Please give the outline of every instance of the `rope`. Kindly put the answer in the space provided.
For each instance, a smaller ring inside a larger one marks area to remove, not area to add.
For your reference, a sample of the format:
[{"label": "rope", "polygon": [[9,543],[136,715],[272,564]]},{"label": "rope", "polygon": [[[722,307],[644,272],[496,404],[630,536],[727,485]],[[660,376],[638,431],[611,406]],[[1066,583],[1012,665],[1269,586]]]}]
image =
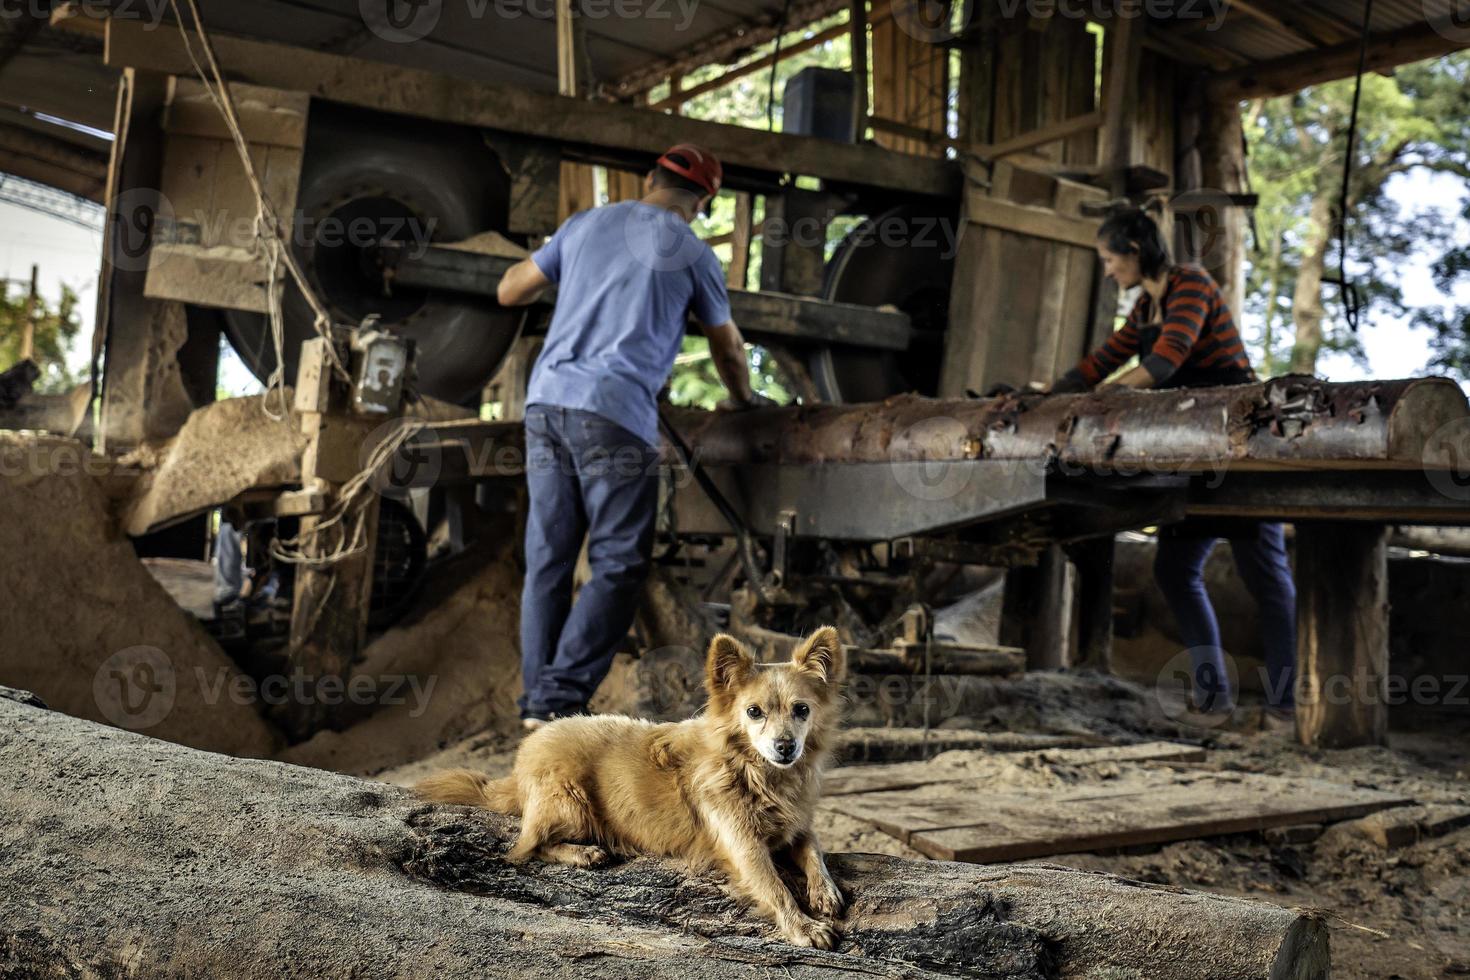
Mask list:
[{"label": "rope", "polygon": [[1364,18],[1358,65],[1348,133],[1340,197],[1337,229],[1339,245],[1338,266],[1338,283],[1346,321],[1353,334],[1358,331],[1361,312],[1361,299],[1357,286],[1348,279],[1346,268],[1348,237],[1347,225],[1351,178],[1354,167],[1354,157],[1361,97],[1371,30],[1373,0],[1365,0]]},{"label": "rope", "polygon": [[321,569],[365,552],[368,546],[366,539],[365,505],[370,499],[374,479],[405,443],[427,427],[425,420],[400,417],[398,426],[376,446],[363,469],[342,486],[322,520],[293,538],[272,540],[271,556],[285,563]]},{"label": "rope", "polygon": [[[210,40],[198,11],[196,0],[186,0],[192,20],[192,26],[209,67],[208,73],[195,51],[178,0],[169,0],[186,53],[200,81],[226,123],[257,205],[254,230],[256,251],[263,251],[269,273],[267,307],[276,359],[276,364],[267,381],[267,390],[261,404],[267,415],[279,421],[289,409],[284,398],[284,326],[281,308],[277,297],[281,265],[288,272],[311,308],[314,316],[313,327],[319,335],[329,340],[327,351],[334,370],[345,380],[351,380],[331,340],[332,319],[325,306],[312,289],[286,241],[279,216],[264,190],[249,151],[249,145],[240,125],[232,94],[222,74]],[[271,391],[277,392],[283,415],[275,415],[266,404]]]},{"label": "rope", "polygon": [[783,37],[786,30],[790,11],[791,0],[784,0],[781,16],[777,26],[768,85],[768,93],[767,116],[768,130],[774,131],[774,115],[775,87]]}]

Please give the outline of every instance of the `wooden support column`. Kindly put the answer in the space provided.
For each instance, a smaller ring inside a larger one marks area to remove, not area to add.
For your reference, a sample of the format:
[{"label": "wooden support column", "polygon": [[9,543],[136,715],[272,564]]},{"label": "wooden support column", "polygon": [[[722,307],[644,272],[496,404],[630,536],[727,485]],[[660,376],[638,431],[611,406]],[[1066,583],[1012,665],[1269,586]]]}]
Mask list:
[{"label": "wooden support column", "polygon": [[1026,651],[1026,670],[1056,670],[1066,666],[1068,616],[1065,587],[1067,561],[1059,545],[1050,545],[1039,557],[1036,565],[1015,567],[1008,570],[1005,578],[999,636],[1000,645],[1022,648]]},{"label": "wooden support column", "polygon": [[1115,15],[1107,23],[1106,33],[1108,68],[1105,89],[1106,138],[1103,142],[1103,163],[1111,173],[1113,198],[1125,197],[1128,190],[1127,172],[1133,161],[1134,138],[1139,97],[1138,74],[1145,25],[1142,20],[1143,13],[1127,0],[1117,0]]},{"label": "wooden support column", "polygon": [[747,286],[750,252],[753,235],[753,196],[747,192],[735,192],[734,197],[735,206],[731,244],[731,260],[727,272],[727,286],[732,289],[745,290]]},{"label": "wooden support column", "polygon": [[1069,545],[1068,551],[1077,571],[1076,601],[1078,612],[1078,647],[1074,666],[1111,674],[1114,565],[1114,538],[1110,535]]},{"label": "wooden support column", "polygon": [[[292,670],[305,676],[305,691],[325,694],[319,684],[325,677],[339,680],[343,691],[353,663],[364,644],[370,604],[379,504],[377,493],[369,491],[362,512],[364,551],[317,569],[307,564],[297,566],[292,614],[289,655]],[[302,345],[294,408],[310,441],[302,460],[302,485],[323,491],[329,500],[335,499],[344,485],[363,468],[371,448],[366,442],[386,421],[380,417],[367,418],[350,412],[348,387],[332,377],[323,339],[314,339]],[[331,724],[337,708],[323,698],[288,699],[278,720],[291,735],[300,739]],[[324,521],[320,516],[301,517],[300,533],[308,543],[303,549],[309,556],[322,556],[343,545],[357,521],[350,514],[342,523],[344,534],[324,533],[317,542],[305,537]]]},{"label": "wooden support column", "polygon": [[865,141],[868,118],[868,89],[869,77],[867,0],[849,0],[849,16],[851,63],[851,73],[853,77],[853,95],[851,113],[852,141],[858,144]]},{"label": "wooden support column", "polygon": [[1387,528],[1372,524],[1320,522],[1296,524],[1297,589],[1298,595],[1296,710],[1297,735],[1302,744],[1328,749],[1385,743],[1388,716],[1383,687],[1388,668]]},{"label": "wooden support column", "polygon": [[182,304],[145,298],[144,289],[153,243],[153,230],[163,203],[160,191],[164,144],[161,116],[167,97],[167,77],[127,68],[121,75],[107,194],[108,212],[105,228],[94,349],[104,360],[99,448],[112,449],[135,445],[147,438],[163,438],[175,433],[193,407],[182,383],[176,355],[189,333]]},{"label": "wooden support column", "polygon": [[762,238],[761,290],[811,296],[821,294],[825,267],[825,245],[826,227],[841,205],[841,200],[827,193],[799,189],[792,187],[777,195],[767,196]]},{"label": "wooden support column", "polygon": [[1191,229],[1201,262],[1220,285],[1230,307],[1239,318],[1244,305],[1247,215],[1243,208],[1223,206],[1223,195],[1244,192],[1246,182],[1246,165],[1240,105],[1232,101],[1213,101],[1202,103],[1199,131],[1200,170],[1201,186],[1210,192],[1221,192],[1222,205],[1211,209],[1211,213],[1196,213]]}]

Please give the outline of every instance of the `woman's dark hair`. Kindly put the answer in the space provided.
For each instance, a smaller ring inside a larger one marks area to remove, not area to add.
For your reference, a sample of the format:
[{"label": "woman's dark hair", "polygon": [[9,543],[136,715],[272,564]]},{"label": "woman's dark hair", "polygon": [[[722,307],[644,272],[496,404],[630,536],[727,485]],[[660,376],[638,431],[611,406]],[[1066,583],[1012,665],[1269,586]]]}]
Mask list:
[{"label": "woman's dark hair", "polygon": [[1170,264],[1169,253],[1157,222],[1144,211],[1136,208],[1130,208],[1115,212],[1107,218],[1099,229],[1098,238],[1111,252],[1118,254],[1136,253],[1139,257],[1141,273],[1147,278],[1157,278]]}]

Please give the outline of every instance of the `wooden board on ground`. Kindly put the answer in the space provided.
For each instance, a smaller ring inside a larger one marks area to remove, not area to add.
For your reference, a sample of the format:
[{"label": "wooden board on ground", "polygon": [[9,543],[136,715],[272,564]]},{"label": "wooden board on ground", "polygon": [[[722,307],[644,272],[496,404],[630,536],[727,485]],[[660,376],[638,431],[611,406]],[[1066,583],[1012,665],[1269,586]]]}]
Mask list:
[{"label": "wooden board on ground", "polygon": [[[908,762],[896,764],[840,767],[827,774],[823,783],[823,797],[892,791],[974,779],[974,772],[965,765],[963,760],[930,762]],[[1131,762],[1164,761],[1196,762],[1205,760],[1205,751],[1195,746],[1166,742],[1150,742],[1141,744],[1076,748],[1049,748],[1034,754],[1038,761],[1051,764],[1089,765],[1106,762]]]},{"label": "wooden board on ground", "polygon": [[932,858],[982,863],[1016,860],[1263,830],[1270,827],[1351,819],[1408,802],[1404,797],[1316,780],[1238,773],[1175,773],[1029,794],[991,794],[985,780],[964,780],[930,788],[840,796],[829,803],[837,811],[867,821]]},{"label": "wooden board on ground", "polygon": [[996,752],[1022,752],[1046,749],[1103,746],[1109,744],[1106,738],[1089,734],[1073,734],[1063,735],[1007,732],[982,732],[952,729],[924,729],[915,727],[845,728],[839,738],[838,757],[843,764],[872,763],[890,763],[928,759],[941,752],[953,750],[984,750]]}]

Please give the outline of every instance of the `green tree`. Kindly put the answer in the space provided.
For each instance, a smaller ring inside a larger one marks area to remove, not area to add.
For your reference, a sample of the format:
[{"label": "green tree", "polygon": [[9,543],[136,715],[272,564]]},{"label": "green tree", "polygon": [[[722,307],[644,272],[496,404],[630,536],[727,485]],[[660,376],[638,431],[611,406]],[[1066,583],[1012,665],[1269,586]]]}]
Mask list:
[{"label": "green tree", "polygon": [[[71,389],[77,382],[68,369],[65,359],[66,352],[80,329],[80,318],[77,312],[78,296],[71,288],[63,284],[61,297],[55,307],[39,296],[31,316],[34,327],[32,358],[42,371],[35,390],[46,393],[59,393]],[[0,281],[0,370],[6,369],[18,362],[20,357],[29,285]]]},{"label": "green tree", "polygon": [[[1336,284],[1336,227],[1354,84],[1349,78],[1287,96],[1253,103],[1245,116],[1253,179],[1262,200],[1256,214],[1257,242],[1248,285],[1247,311],[1262,327],[1251,340],[1265,369],[1313,373],[1322,350],[1343,350],[1362,360],[1359,340],[1346,329]],[[1419,247],[1448,248],[1451,227],[1435,213],[1404,213],[1385,192],[1393,177],[1419,169],[1470,175],[1470,53],[1463,53],[1400,68],[1392,77],[1370,74],[1365,76],[1348,198],[1349,230],[1347,273],[1363,300],[1365,317],[1370,310],[1406,315],[1398,269]],[[1288,316],[1294,329],[1288,355],[1283,329]]]}]

